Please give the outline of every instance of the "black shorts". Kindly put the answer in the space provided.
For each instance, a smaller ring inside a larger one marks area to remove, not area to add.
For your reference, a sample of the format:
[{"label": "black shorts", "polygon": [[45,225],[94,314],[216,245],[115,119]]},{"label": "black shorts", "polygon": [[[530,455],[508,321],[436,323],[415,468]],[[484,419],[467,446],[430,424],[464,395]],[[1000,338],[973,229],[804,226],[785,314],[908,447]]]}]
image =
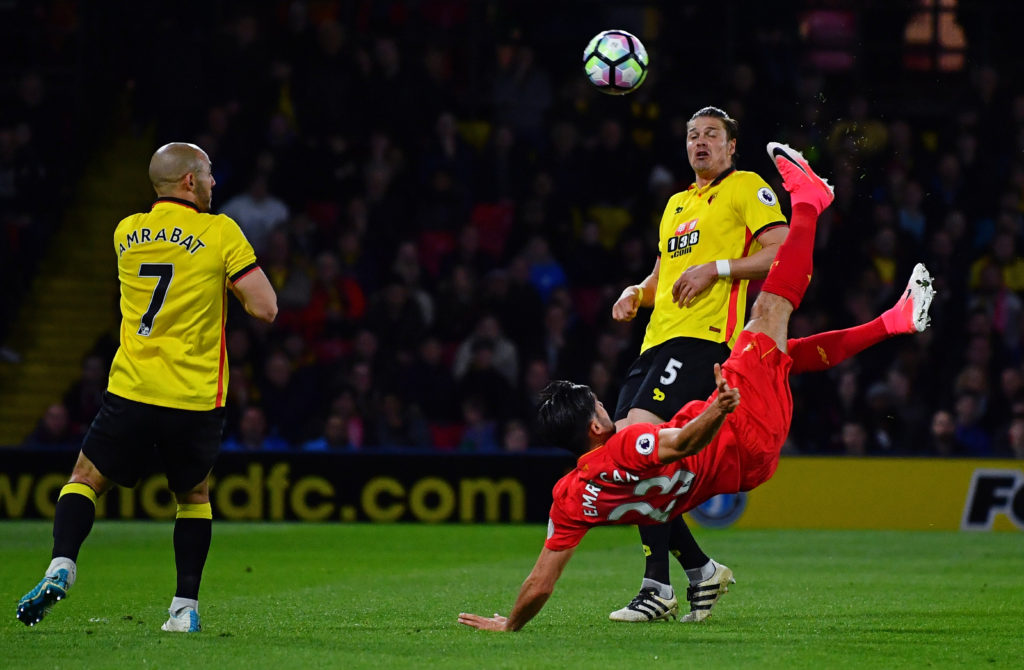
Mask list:
[{"label": "black shorts", "polygon": [[649,411],[667,421],[686,403],[693,400],[704,400],[715,390],[714,363],[724,363],[731,352],[727,344],[687,337],[677,337],[644,351],[630,367],[618,398],[614,416],[615,420],[625,418],[631,408],[639,408]]},{"label": "black shorts", "polygon": [[83,440],[82,451],[103,476],[124,487],[134,487],[141,476],[161,467],[166,474],[170,491],[180,494],[189,491],[209,474],[219,453],[225,417],[225,408],[199,411],[163,407],[133,401],[105,391],[102,405]]}]

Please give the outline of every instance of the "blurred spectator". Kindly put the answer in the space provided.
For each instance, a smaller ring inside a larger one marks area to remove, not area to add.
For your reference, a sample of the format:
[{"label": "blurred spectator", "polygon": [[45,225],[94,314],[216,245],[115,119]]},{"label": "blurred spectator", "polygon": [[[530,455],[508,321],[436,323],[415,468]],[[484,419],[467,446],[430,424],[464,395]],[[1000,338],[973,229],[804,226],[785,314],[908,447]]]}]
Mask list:
[{"label": "blurred spectator", "polygon": [[408,352],[414,351],[420,340],[427,331],[427,321],[420,306],[411,294],[410,290],[399,277],[392,276],[383,287],[371,296],[366,313],[366,324],[378,337],[383,348],[396,353],[401,351]]},{"label": "blurred spectator", "polygon": [[407,406],[401,396],[394,390],[383,394],[381,401],[381,408],[377,418],[376,431],[378,447],[409,447],[426,448],[431,446],[431,439],[428,426],[416,406]]},{"label": "blurred spectator", "polygon": [[344,423],[348,444],[355,449],[361,449],[365,443],[365,423],[356,403],[355,391],[349,387],[344,387],[333,399],[330,406],[330,415],[339,417]]},{"label": "blurred spectator", "polygon": [[345,418],[336,414],[330,414],[325,422],[322,435],[303,444],[301,448],[303,451],[326,452],[353,451],[355,447],[350,440],[348,424]]},{"label": "blurred spectator", "polygon": [[428,421],[445,423],[456,420],[457,411],[455,382],[449,367],[444,360],[444,350],[437,336],[429,335],[422,340],[418,350],[418,354],[405,375],[403,387],[406,399],[409,403],[419,408]]},{"label": "blurred spectator", "polygon": [[591,200],[586,204],[627,208],[631,206],[639,193],[643,192],[645,174],[637,164],[637,151],[628,141],[621,122],[614,118],[607,118],[601,121],[597,134],[590,146],[585,166],[588,184],[601,184],[600,188],[591,190],[586,196]]},{"label": "blurred spectator", "polygon": [[[378,437],[374,434],[380,402],[380,390],[377,385],[375,371],[371,362],[364,360],[357,360],[352,363],[347,375],[347,385],[335,402],[332,406],[331,410],[344,416],[355,414],[362,420],[362,428],[363,434],[359,446],[376,446]],[[347,406],[351,402],[351,409]]]},{"label": "blurred spectator", "polygon": [[605,362],[601,360],[595,360],[591,364],[589,373],[586,380],[587,385],[589,385],[597,399],[605,405],[606,409],[614,411],[617,399],[618,391],[618,387],[612,384],[613,378]]},{"label": "blurred spectator", "polygon": [[253,246],[259,259],[266,251],[270,233],[276,228],[284,224],[289,216],[289,211],[284,202],[269,192],[267,176],[258,173],[251,181],[246,191],[229,199],[221,208],[221,212],[235,220]]},{"label": "blurred spectator", "polygon": [[551,303],[546,309],[543,323],[544,327],[544,333],[542,353],[554,378],[569,379],[573,377],[579,355],[573,349],[574,342],[571,333],[570,316],[567,309],[560,304]]},{"label": "blurred spectator", "polygon": [[459,451],[481,453],[498,452],[501,447],[498,440],[496,420],[488,412],[483,401],[477,396],[471,396],[464,399],[462,403],[462,416],[464,428],[458,444]]},{"label": "blurred spectator", "polygon": [[522,378],[522,383],[518,392],[519,401],[515,415],[532,421],[540,404],[539,393],[552,381],[547,363],[543,358],[532,358],[525,363]]},{"label": "blurred spectator", "polygon": [[424,278],[418,256],[417,245],[409,240],[399,243],[391,269],[393,275],[403,281],[419,308],[427,325],[433,325],[435,318],[435,306],[434,299],[426,288]]},{"label": "blurred spectator", "polygon": [[1021,328],[1024,317],[1024,305],[1020,296],[1004,283],[1004,275],[996,265],[984,265],[979,270],[975,286],[968,304],[969,311],[983,311],[990,321],[995,331],[1001,336],[1003,345],[1010,354],[1019,355],[1021,351]]},{"label": "blurred spectator", "polygon": [[512,420],[505,423],[502,433],[502,451],[509,453],[521,453],[527,451],[531,445],[529,432],[525,423],[519,420]]},{"label": "blurred spectator", "polygon": [[46,410],[43,416],[37,423],[36,427],[23,441],[22,446],[28,448],[59,448],[78,449],[80,437],[72,431],[68,412],[62,404],[52,404]]},{"label": "blurred spectator", "polygon": [[290,450],[289,444],[279,437],[269,435],[268,431],[267,422],[262,409],[258,407],[248,407],[242,414],[237,432],[226,439],[222,446],[222,450],[228,452],[250,451],[283,452]]},{"label": "blurred spectator", "polygon": [[309,436],[310,429],[308,425],[311,408],[315,408],[316,387],[309,378],[294,371],[292,362],[285,353],[279,351],[270,354],[266,360],[258,386],[261,407],[264,415],[269,433],[282,439],[291,444],[296,444]]},{"label": "blurred spectator", "polygon": [[854,94],[850,99],[847,114],[834,124],[828,138],[830,150],[835,153],[842,151],[869,158],[882,150],[887,142],[888,132],[884,123],[872,116],[868,100],[864,95]]},{"label": "blurred spectator", "polygon": [[474,340],[470,347],[470,357],[466,370],[457,380],[457,395],[464,407],[467,400],[472,400],[474,414],[481,413],[488,419],[503,418],[508,415],[514,388],[503,372],[495,366],[495,341],[485,338]]},{"label": "blurred spectator", "polygon": [[462,183],[455,180],[449,172],[442,168],[436,168],[431,174],[420,195],[417,220],[417,229],[424,231],[443,231],[452,235],[468,220],[470,199]]},{"label": "blurred spectator", "polygon": [[[378,276],[378,270],[375,266],[375,261],[367,252],[363,243],[362,234],[354,227],[343,230],[338,236],[336,242],[337,258],[339,262],[339,273],[344,276],[350,277],[363,288],[364,292],[369,292],[376,288]],[[353,200],[349,208],[361,217],[362,203],[358,200]]]},{"label": "blurred spectator", "polygon": [[69,427],[73,434],[79,436],[83,435],[95,417],[102,403],[102,398],[107,386],[109,366],[99,355],[90,354],[83,359],[80,378],[65,392],[63,399],[63,406],[66,410]]},{"label": "blurred spectator", "polygon": [[482,298],[483,308],[495,314],[508,336],[524,351],[536,351],[540,349],[544,307],[539,293],[529,281],[529,268],[525,259],[520,256],[513,260],[508,269],[495,269],[485,276]]},{"label": "blurred spectator", "polygon": [[366,312],[366,299],[361,287],[353,278],[342,274],[337,257],[328,250],[319,254],[316,259],[316,272],[308,304],[301,317],[306,338],[313,342],[323,339],[351,337],[357,324]]},{"label": "blurred spectator", "polygon": [[478,185],[477,196],[479,201],[494,203],[511,200],[521,196],[523,189],[521,177],[528,169],[528,158],[525,150],[517,140],[516,132],[508,124],[498,124],[494,128],[485,148],[477,162],[478,166],[475,181]]},{"label": "blurred spectator", "polygon": [[839,437],[842,454],[848,456],[866,456],[873,451],[869,434],[867,429],[862,422],[855,421],[847,421],[842,424]]},{"label": "blurred spectator", "polygon": [[478,343],[487,343],[491,351],[491,366],[503,376],[509,387],[515,387],[518,383],[519,373],[518,352],[514,343],[504,336],[500,323],[494,315],[485,314],[476,324],[471,335],[461,342],[456,350],[452,368],[455,379],[462,380],[473,365]]},{"label": "blurred spectator", "polygon": [[1024,291],[1024,259],[1018,254],[1014,236],[1008,232],[998,232],[992,240],[989,252],[973,263],[970,269],[970,287],[977,290],[982,284],[982,272],[986,267],[991,266],[998,268],[1002,276],[1002,284],[1010,290],[1016,292]]},{"label": "blurred spectator", "polygon": [[538,236],[527,241],[524,254],[529,265],[529,281],[541,296],[541,300],[547,302],[554,290],[566,286],[567,282],[564,269],[551,252],[551,247],[546,239]]},{"label": "blurred spectator", "polygon": [[921,453],[925,455],[942,457],[959,456],[966,454],[966,449],[957,436],[957,427],[953,416],[949,411],[939,410],[933,414],[930,427],[930,437],[926,449]]},{"label": "blurred spectator", "polygon": [[1007,431],[1007,440],[1009,448],[1008,456],[1015,459],[1020,459],[1024,460],[1024,417],[1017,417],[1011,423]]},{"label": "blurred spectator", "polygon": [[437,116],[432,134],[423,152],[420,168],[420,180],[425,186],[438,171],[446,172],[457,184],[471,185],[473,178],[473,152],[458,132],[457,120],[451,112],[443,112]]},{"label": "blurred spectator", "polygon": [[965,454],[975,457],[983,457],[992,455],[992,439],[982,423],[984,415],[983,403],[977,394],[966,392],[961,394],[955,399],[954,410],[955,434],[957,441],[964,445]]},{"label": "blurred spectator", "polygon": [[909,181],[904,185],[900,205],[897,213],[899,230],[908,237],[913,244],[920,244],[923,240],[928,226],[928,222],[922,207],[924,195],[921,185],[915,181]]},{"label": "blurred spectator", "polygon": [[540,148],[545,140],[545,114],[552,102],[551,84],[547,73],[538,65],[534,49],[523,42],[517,30],[496,44],[496,58],[497,68],[492,87],[492,102],[494,110],[494,120],[497,125],[507,124],[535,148]]},{"label": "blurred spectator", "polygon": [[303,257],[292,252],[290,239],[287,231],[279,227],[269,233],[265,252],[259,262],[275,290],[278,302],[280,325],[291,328],[297,327],[301,312],[306,308],[311,299],[312,283],[311,274]]},{"label": "blurred spectator", "polygon": [[480,318],[481,306],[480,295],[477,284],[478,280],[469,267],[459,264],[454,266],[446,277],[438,284],[436,303],[437,310],[434,329],[438,336],[449,342],[458,342],[468,337]]},{"label": "blurred spectator", "polygon": [[1024,406],[1024,373],[1019,367],[1004,367],[999,374],[999,386],[991,401],[989,412],[992,424],[1000,429],[1005,428],[1015,416],[1020,407]]}]

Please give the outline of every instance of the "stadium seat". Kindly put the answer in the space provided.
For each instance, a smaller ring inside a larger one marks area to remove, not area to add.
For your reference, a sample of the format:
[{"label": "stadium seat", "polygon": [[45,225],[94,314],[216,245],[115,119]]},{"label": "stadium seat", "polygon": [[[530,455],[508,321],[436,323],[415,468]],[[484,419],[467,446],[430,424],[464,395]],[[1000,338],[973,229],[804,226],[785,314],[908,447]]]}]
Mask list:
[{"label": "stadium seat", "polygon": [[419,260],[424,269],[434,278],[439,276],[443,259],[455,249],[456,243],[454,235],[447,231],[437,231],[429,230],[421,233],[419,239]]},{"label": "stadium seat", "polygon": [[456,448],[466,427],[459,423],[430,423],[429,428],[432,442],[435,449],[442,450],[452,450]]},{"label": "stadium seat", "polygon": [[601,315],[600,313],[604,304],[603,288],[599,287],[576,287],[571,290],[573,301],[573,308],[583,322],[589,325],[595,325]]},{"label": "stadium seat", "polygon": [[480,203],[473,208],[470,218],[471,223],[479,232],[479,241],[480,249],[497,259],[502,257],[509,232],[515,220],[515,207],[513,202],[503,202],[499,203]]}]

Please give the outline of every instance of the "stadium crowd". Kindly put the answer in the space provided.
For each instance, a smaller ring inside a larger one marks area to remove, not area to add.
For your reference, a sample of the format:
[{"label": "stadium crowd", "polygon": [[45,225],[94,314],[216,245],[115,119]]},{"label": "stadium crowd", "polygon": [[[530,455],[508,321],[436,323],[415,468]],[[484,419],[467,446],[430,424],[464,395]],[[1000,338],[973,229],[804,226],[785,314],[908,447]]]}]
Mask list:
[{"label": "stadium crowd", "polygon": [[[831,371],[793,378],[795,408],[788,453],[1024,457],[1024,304],[1024,92],[1018,61],[985,59],[968,45],[963,70],[915,72],[896,65],[842,68],[815,62],[793,19],[810,3],[792,2],[792,13],[741,12],[734,29],[744,37],[719,62],[701,62],[711,45],[675,39],[672,26],[704,21],[698,7],[663,8],[660,35],[641,29],[651,8],[632,2],[580,18],[579,3],[513,14],[516,3],[432,2],[281,2],[251,11],[241,3],[215,2],[209,23],[134,6],[71,23],[69,40],[87,40],[95,22],[149,25],[148,32],[120,31],[112,74],[130,100],[136,131],[157,123],[155,146],[174,140],[195,142],[211,155],[215,177],[214,208],[239,222],[279,295],[280,317],[272,327],[229,313],[228,449],[345,451],[397,446],[482,452],[515,451],[539,445],[530,428],[536,394],[553,378],[584,381],[612,406],[625,369],[638,352],[643,326],[613,322],[610,307],[623,288],[647,275],[656,252],[658,220],[668,197],[693,181],[684,150],[685,123],[694,110],[713,103],[740,120],[738,168],[757,171],[783,193],[761,147],[770,139],[799,147],[836,186],[836,201],[819,224],[816,278],[790,329],[794,337],[866,322],[894,303],[915,262],[924,261],[937,280],[932,326],[924,335],[890,341]],[[0,343],[57,221],[58,183],[65,179],[59,147],[75,124],[75,109],[59,103],[59,86],[41,66],[5,80],[0,121],[1,279],[16,290],[0,297]],[[579,68],[579,53],[591,34],[622,21],[644,39],[653,59],[649,79],[628,98],[607,98],[589,87]],[[82,377],[47,411],[25,445],[76,444],[98,406],[116,341],[114,332],[83,359]],[[895,10],[883,17],[895,24],[907,18]]]}]

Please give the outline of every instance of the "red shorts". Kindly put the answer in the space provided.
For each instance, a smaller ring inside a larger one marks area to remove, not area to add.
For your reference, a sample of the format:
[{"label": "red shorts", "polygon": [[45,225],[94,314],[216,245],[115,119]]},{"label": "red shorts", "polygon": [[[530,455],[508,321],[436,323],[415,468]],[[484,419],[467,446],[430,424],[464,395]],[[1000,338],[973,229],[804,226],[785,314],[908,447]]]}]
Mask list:
[{"label": "red shorts", "polygon": [[734,451],[739,462],[740,481],[738,490],[749,491],[768,480],[776,469],[781,449],[788,435],[793,411],[793,402],[788,378],[793,361],[788,355],[780,351],[776,343],[765,334],[744,332],[740,334],[729,358],[723,365],[723,375],[729,385],[739,389],[741,394],[740,404],[723,425],[718,438],[724,447]]}]

